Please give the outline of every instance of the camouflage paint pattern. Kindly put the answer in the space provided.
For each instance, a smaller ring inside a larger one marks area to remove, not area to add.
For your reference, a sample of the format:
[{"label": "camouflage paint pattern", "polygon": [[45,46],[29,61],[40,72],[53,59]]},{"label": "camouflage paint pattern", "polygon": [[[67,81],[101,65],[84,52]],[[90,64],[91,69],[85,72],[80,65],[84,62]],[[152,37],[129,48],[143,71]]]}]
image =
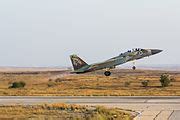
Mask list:
[{"label": "camouflage paint pattern", "polygon": [[104,69],[112,69],[119,65],[124,64],[124,63],[136,60],[141,59],[145,57],[148,57],[155,54],[162,52],[162,50],[154,49],[145,49],[135,48],[137,49],[130,50],[126,51],[128,52],[122,53],[118,56],[112,58],[103,62],[99,63],[97,63],[89,65],[76,55],[72,55],[70,56],[71,60],[74,70],[72,73],[82,73],[94,71]]}]

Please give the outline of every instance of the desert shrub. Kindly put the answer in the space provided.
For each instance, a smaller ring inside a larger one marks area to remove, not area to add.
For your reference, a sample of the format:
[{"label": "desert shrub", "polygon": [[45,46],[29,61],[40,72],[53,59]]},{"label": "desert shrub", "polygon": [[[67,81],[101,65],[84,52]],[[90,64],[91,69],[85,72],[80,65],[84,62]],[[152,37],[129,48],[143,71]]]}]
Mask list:
[{"label": "desert shrub", "polygon": [[50,82],[46,85],[48,85],[48,87],[52,87],[56,86],[56,83],[54,82]]},{"label": "desert shrub", "polygon": [[26,84],[25,82],[21,81],[19,82],[13,82],[11,86],[8,88],[24,88]]},{"label": "desert shrub", "polygon": [[143,87],[147,87],[149,82],[149,80],[144,80],[146,81],[142,81],[141,83]]},{"label": "desert shrub", "polygon": [[161,86],[164,87],[168,87],[171,81],[169,75],[167,74],[162,74],[160,78]]},{"label": "desert shrub", "polygon": [[127,81],[124,83],[125,88],[126,87],[130,86],[131,82]]},{"label": "desert shrub", "polygon": [[54,82],[60,82],[65,81],[63,79],[59,78],[58,78],[54,80],[56,81]]}]

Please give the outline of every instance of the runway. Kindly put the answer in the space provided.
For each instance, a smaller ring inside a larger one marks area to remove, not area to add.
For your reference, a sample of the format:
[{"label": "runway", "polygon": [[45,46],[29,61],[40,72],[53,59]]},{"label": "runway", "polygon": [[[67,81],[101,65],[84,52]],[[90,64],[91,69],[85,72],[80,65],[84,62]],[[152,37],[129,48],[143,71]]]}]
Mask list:
[{"label": "runway", "polygon": [[31,96],[33,97],[22,96],[24,97],[16,96],[11,96],[13,97],[7,96],[1,96],[0,99],[0,105],[12,105],[16,104],[31,105],[37,104],[52,103],[66,103],[71,104],[90,105],[102,105],[108,107],[116,107],[126,109],[133,110],[139,113],[139,115],[134,119],[139,120],[180,120],[180,97],[177,96],[173,97],[124,97],[42,97],[36,96],[38,97]]}]

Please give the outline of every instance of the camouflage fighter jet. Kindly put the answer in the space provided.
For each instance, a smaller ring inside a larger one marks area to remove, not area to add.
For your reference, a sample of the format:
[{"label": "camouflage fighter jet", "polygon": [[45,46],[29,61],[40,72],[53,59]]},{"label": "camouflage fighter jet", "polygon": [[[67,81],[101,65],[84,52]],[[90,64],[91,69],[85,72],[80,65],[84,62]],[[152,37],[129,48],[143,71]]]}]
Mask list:
[{"label": "camouflage fighter jet", "polygon": [[[156,49],[145,49],[135,48],[137,49],[129,50],[124,53],[122,53],[118,56],[112,58],[103,62],[93,64],[89,65],[76,55],[71,55],[70,58],[74,69],[71,73],[81,74],[82,73],[90,72],[98,70],[102,70],[103,69],[105,70],[104,75],[106,76],[110,76],[111,74],[110,70],[115,68],[116,66],[132,61],[144,58],[144,57],[148,57],[152,55],[154,55],[158,53],[162,52],[162,50]],[[135,70],[136,68],[134,65],[132,69]]]}]

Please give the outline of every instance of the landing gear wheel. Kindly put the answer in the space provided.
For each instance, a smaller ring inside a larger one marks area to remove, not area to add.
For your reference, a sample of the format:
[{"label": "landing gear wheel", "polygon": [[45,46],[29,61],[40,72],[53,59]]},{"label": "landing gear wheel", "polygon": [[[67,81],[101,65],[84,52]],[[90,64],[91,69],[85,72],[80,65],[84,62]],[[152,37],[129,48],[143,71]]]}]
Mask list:
[{"label": "landing gear wheel", "polygon": [[131,68],[134,70],[136,70],[136,67],[134,66]]},{"label": "landing gear wheel", "polygon": [[106,76],[110,76],[111,74],[111,72],[109,71],[105,71],[104,74]]}]

